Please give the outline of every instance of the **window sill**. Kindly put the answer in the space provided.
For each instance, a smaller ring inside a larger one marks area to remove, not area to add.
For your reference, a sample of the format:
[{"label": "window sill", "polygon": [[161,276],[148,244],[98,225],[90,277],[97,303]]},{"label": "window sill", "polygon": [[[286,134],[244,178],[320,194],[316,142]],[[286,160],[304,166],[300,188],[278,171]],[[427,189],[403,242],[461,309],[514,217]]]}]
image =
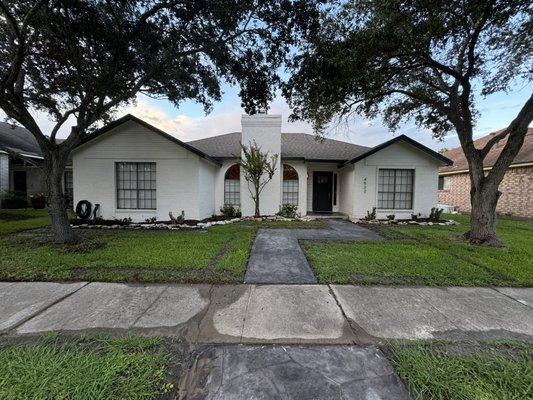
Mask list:
[{"label": "window sill", "polygon": [[155,209],[126,209],[120,208],[122,209],[116,209],[114,210],[118,213],[124,212],[125,213],[137,212],[142,213],[157,213],[157,210]]},{"label": "window sill", "polygon": [[376,209],[377,212],[409,212],[413,213],[414,211],[414,209]]}]

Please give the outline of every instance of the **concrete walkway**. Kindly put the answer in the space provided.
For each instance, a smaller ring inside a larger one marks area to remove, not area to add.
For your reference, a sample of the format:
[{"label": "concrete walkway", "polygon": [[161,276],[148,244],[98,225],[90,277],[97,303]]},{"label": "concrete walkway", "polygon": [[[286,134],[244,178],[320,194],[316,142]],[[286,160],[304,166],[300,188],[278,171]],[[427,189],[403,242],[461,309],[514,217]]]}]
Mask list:
[{"label": "concrete walkway", "polygon": [[264,284],[312,284],[318,282],[299,244],[298,240],[327,240],[348,241],[371,240],[381,240],[380,236],[374,232],[345,220],[335,219],[324,219],[328,229],[260,229],[252,247],[245,277],[245,283]]},{"label": "concrete walkway", "polygon": [[0,283],[0,332],[8,335],[31,334],[48,331],[125,330],[141,333],[183,337],[193,343],[264,343],[378,344],[391,339],[533,339],[533,288],[445,288],[324,285],[153,285],[97,283]]},{"label": "concrete walkway", "polygon": [[189,373],[187,381],[192,383],[186,390],[194,399],[217,400],[227,399],[236,400],[264,399],[285,400],[322,400],[341,399],[345,400],[378,399],[402,400],[410,398],[406,389],[381,351],[374,347],[342,346],[307,346],[291,345],[287,346],[275,345],[265,346],[233,345],[203,347],[197,354],[193,369]]},{"label": "concrete walkway", "polygon": [[384,355],[376,346],[392,339],[520,339],[533,340],[533,288],[443,288],[321,285],[148,285],[101,283],[38,283],[0,283],[0,333],[9,336],[29,335],[49,331],[76,332],[99,331],[127,332],[148,335],[178,336],[194,345],[193,362],[180,381],[183,399],[231,400],[265,399],[293,400],[366,399],[395,400],[409,399],[409,394]]}]

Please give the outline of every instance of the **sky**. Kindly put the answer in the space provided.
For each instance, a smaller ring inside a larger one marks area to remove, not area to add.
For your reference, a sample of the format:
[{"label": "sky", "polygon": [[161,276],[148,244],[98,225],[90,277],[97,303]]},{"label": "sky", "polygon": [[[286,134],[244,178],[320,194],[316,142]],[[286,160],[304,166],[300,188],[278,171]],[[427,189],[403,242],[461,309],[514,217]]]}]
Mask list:
[{"label": "sky", "polygon": [[[240,105],[238,88],[226,85],[223,88],[224,94],[221,101],[215,104],[211,113],[206,116],[201,106],[191,101],[183,102],[178,108],[166,100],[155,100],[143,95],[138,96],[135,103],[116,111],[117,118],[129,113],[134,115],[172,135],[184,141],[199,139],[226,133],[240,131],[240,117],[244,112]],[[409,121],[393,134],[379,119],[369,120],[363,117],[356,117],[349,123],[328,134],[329,138],[346,141],[370,147],[391,139],[395,135],[404,134],[437,151],[443,148],[451,149],[460,145],[456,135],[450,134],[441,141],[433,139],[430,132],[417,127]],[[478,100],[477,106],[481,114],[475,128],[475,137],[479,137],[507,126],[517,114],[531,93],[531,86],[524,85],[515,87],[508,93],[499,93]],[[270,105],[269,114],[282,114],[282,132],[296,132],[313,133],[311,126],[304,122],[289,123],[288,118],[291,112],[290,108],[280,95]],[[35,117],[45,133],[51,129],[52,123],[43,114],[35,113]],[[60,131],[59,137],[64,137],[68,129]]]},{"label": "sky", "polygon": [[[241,108],[237,87],[225,87],[223,100],[216,104],[212,112],[206,116],[203,111],[202,107],[192,102],[185,102],[178,108],[164,100],[154,100],[143,96],[138,98],[136,104],[126,108],[116,115],[130,113],[185,141],[198,139],[241,130],[240,117],[245,112]],[[436,150],[444,148],[450,149],[460,145],[456,135],[451,134],[442,141],[434,140],[430,132],[417,127],[413,122],[407,123],[395,132],[391,132],[379,119],[369,120],[363,117],[356,117],[349,123],[329,133],[328,137],[367,146],[374,146],[390,139],[395,135],[404,134]],[[475,128],[475,136],[479,137],[508,126],[518,113],[531,94],[531,86],[515,86],[510,93],[498,93],[478,100],[477,107],[481,113]],[[292,111],[280,95],[270,105],[269,114],[282,114],[282,132],[295,132],[314,133],[309,123],[302,122],[290,123],[287,119]]]}]

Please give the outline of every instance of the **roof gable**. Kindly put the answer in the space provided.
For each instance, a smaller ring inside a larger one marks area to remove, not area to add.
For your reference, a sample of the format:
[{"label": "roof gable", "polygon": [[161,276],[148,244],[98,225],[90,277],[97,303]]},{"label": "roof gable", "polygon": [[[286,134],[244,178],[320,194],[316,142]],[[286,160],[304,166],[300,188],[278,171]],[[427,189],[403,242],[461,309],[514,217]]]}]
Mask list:
[{"label": "roof gable", "polygon": [[98,130],[81,142],[77,147],[77,148],[85,145],[102,136],[123,124],[130,121],[134,122],[163,137],[168,140],[215,164],[218,165],[222,165],[219,161],[198,149],[176,138],[148,123],[130,114],[128,114],[116,120]]},{"label": "roof gable", "polygon": [[430,156],[448,165],[452,165],[453,161],[439,153],[425,146],[411,138],[405,135],[401,135],[374,147],[344,163],[343,166],[345,166],[349,164],[353,164],[378,152],[390,146],[395,143],[402,141],[413,146],[418,149],[424,152]]}]

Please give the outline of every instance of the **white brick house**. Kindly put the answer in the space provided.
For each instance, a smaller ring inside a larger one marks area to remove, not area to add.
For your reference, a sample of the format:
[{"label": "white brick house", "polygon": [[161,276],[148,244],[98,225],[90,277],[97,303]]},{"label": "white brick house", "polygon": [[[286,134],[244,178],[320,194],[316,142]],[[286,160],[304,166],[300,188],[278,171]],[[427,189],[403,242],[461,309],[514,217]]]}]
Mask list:
[{"label": "white brick house", "polygon": [[185,143],[135,117],[128,115],[101,129],[73,152],[74,188],[74,205],[82,199],[99,205],[101,218],[130,218],[139,221],[152,217],[162,220],[168,219],[169,211],[178,216],[183,210],[187,219],[203,219],[218,213],[222,205],[229,203],[239,206],[244,215],[253,215],[253,203],[238,164],[241,143],[247,145],[254,141],[265,151],[279,155],[276,173],[262,193],[260,207],[262,215],[274,215],[283,203],[297,204],[299,214],[341,212],[353,219],[362,218],[376,206],[378,217],[395,214],[397,218],[410,218],[413,213],[427,215],[437,202],[438,168],[451,163],[448,159],[403,135],[372,148],[330,139],[317,142],[311,134],[281,134],[281,115],[242,116],[242,131]]}]

